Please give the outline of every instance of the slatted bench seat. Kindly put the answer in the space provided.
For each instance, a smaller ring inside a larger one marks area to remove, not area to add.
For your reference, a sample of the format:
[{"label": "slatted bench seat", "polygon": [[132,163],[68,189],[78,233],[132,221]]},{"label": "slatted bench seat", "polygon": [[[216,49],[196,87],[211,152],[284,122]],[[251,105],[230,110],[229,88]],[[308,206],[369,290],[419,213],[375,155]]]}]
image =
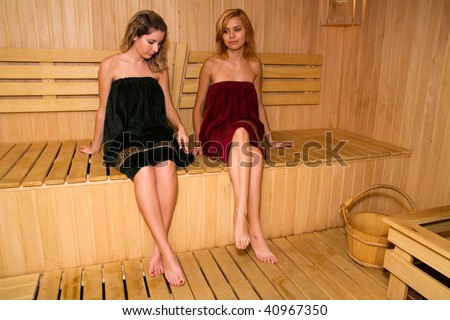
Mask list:
[{"label": "slatted bench seat", "polygon": [[[23,143],[0,143],[0,189],[24,187],[32,187],[103,181],[126,180],[126,176],[113,167],[105,166],[101,153],[90,156],[76,151],[78,146],[89,144],[90,140],[68,141],[43,141]],[[266,168],[272,167],[290,167],[304,165],[308,166],[331,165],[332,161],[342,161],[342,165],[355,161],[360,161],[370,159],[409,156],[411,152],[406,149],[375,141],[339,130],[319,129],[311,129],[309,130],[287,130],[274,132],[274,136],[279,140],[293,141],[295,147],[287,149],[267,149]],[[186,168],[178,168],[178,175],[222,172],[227,170],[226,164],[204,157],[198,157],[197,162]],[[343,145],[338,150],[339,159],[329,158],[326,148],[327,143],[333,146]]]},{"label": "slatted bench seat", "polygon": [[58,141],[19,143],[16,144],[12,143],[0,144],[0,188],[8,188],[29,187],[47,185],[57,185],[88,182],[112,180],[123,180],[128,178],[116,169],[107,167],[103,164],[102,154],[96,154],[91,156],[76,151],[78,146],[90,144],[89,140],[72,141],[67,140],[65,141]]},{"label": "slatted bench seat", "polygon": [[[96,109],[98,105],[96,77],[99,61],[114,52],[101,50],[17,49],[0,48],[0,226],[0,278],[4,278],[48,271],[149,257],[154,242],[136,206],[133,183],[117,170],[103,166],[101,154],[90,156],[77,152],[77,146],[89,143],[94,129]],[[295,147],[288,149],[268,149],[262,189],[261,218],[265,235],[271,238],[343,226],[339,211],[340,202],[371,183],[394,183],[399,187],[405,187],[410,150],[376,141],[337,129],[324,128],[302,130],[279,130],[274,132],[276,140],[292,140]],[[182,252],[230,245],[233,241],[233,195],[226,165],[201,156],[187,168],[178,170],[179,195],[169,236],[175,251]],[[320,104],[321,56],[277,55],[261,55],[265,67],[264,103],[282,105]],[[173,97],[184,122],[191,131],[193,101],[200,63],[207,54],[200,52],[190,52],[184,44],[172,44],[168,53]],[[343,162],[329,154],[336,145]],[[375,204],[384,209],[383,204]]]}]

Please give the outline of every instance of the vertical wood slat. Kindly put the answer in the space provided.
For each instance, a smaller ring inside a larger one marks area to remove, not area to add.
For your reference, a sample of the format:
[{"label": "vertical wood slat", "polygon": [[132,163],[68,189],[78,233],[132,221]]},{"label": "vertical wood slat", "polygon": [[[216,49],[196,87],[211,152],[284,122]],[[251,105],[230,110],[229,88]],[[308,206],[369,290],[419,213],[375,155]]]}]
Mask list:
[{"label": "vertical wood slat", "polygon": [[209,250],[202,250],[194,252],[194,255],[202,271],[206,278],[210,287],[214,294],[215,299],[222,300],[236,300],[236,297],[232,289],[229,285],[213,258]]},{"label": "vertical wood slat", "polygon": [[81,152],[77,149],[81,146],[89,145],[90,141],[88,140],[81,140],[83,141],[78,141],[76,147],[74,151],[74,155],[71,162],[70,166],[70,170],[67,179],[67,183],[81,183],[87,181],[87,170],[89,158],[89,155]]},{"label": "vertical wood slat", "polygon": [[92,154],[90,158],[90,160],[89,181],[105,181],[107,178],[107,165],[104,163],[103,158],[103,153],[98,153],[96,154]]},{"label": "vertical wood slat", "polygon": [[144,300],[148,299],[148,298],[145,286],[145,281],[143,275],[144,275],[141,264],[141,260],[130,260],[122,262],[123,264],[125,275],[126,284],[127,292],[127,298],[130,300]]},{"label": "vertical wood slat", "polygon": [[79,300],[81,292],[81,283],[82,267],[74,267],[76,268],[71,268],[63,270],[63,276],[62,280],[61,293],[60,300]]},{"label": "vertical wood slat", "polygon": [[7,154],[15,145],[14,143],[1,143],[0,146],[0,161],[3,157],[3,156]]},{"label": "vertical wood slat", "polygon": [[22,183],[27,175],[30,171],[34,165],[46,146],[47,142],[34,142],[20,160],[15,164],[13,169],[0,181],[0,188],[12,188],[19,187]]},{"label": "vertical wood slat", "polygon": [[195,299],[200,300],[214,300],[214,295],[197,266],[197,263],[193,254],[188,252],[189,253],[182,253],[178,254],[179,261],[184,271],[185,277],[188,282],[193,294]]},{"label": "vertical wood slat", "polygon": [[64,184],[66,180],[67,174],[68,174],[71,162],[76,150],[76,141],[64,141],[64,142],[50,172],[45,181],[45,184],[49,185],[60,184]]},{"label": "vertical wood slat", "polygon": [[30,147],[31,143],[21,143],[16,145],[15,145],[13,149],[5,156],[0,160],[0,179],[3,179],[11,169],[20,159],[23,155],[28,149]]},{"label": "vertical wood slat", "polygon": [[39,300],[55,300],[59,297],[60,286],[62,279],[61,277],[63,273],[59,270],[54,270],[52,271],[48,271],[44,273],[40,282],[39,294],[37,298]]},{"label": "vertical wood slat", "polygon": [[31,274],[29,275],[20,276],[20,277],[0,279],[0,300],[32,300],[36,292],[39,280],[40,274]]},{"label": "vertical wood slat", "polygon": [[83,300],[102,300],[102,269],[101,265],[94,265],[90,266],[84,267],[84,271],[83,276],[84,274],[83,291]]},{"label": "vertical wood slat", "polygon": [[23,186],[29,187],[32,186],[38,186],[42,185],[60,149],[62,143],[59,141],[50,141],[35,164],[28,175],[26,177],[23,182]]},{"label": "vertical wood slat", "polygon": [[240,271],[227,252],[225,248],[221,247],[217,247],[210,250],[212,255],[222,271],[226,276],[227,280],[230,284],[235,292],[238,299],[243,300],[258,300],[259,297]]},{"label": "vertical wood slat", "polygon": [[233,246],[228,246],[227,250],[241,270],[242,272],[258,294],[259,297],[263,300],[280,300],[283,298],[270,282],[263,274],[259,268],[255,268],[255,263],[249,256],[245,255],[240,255],[237,249]]},{"label": "vertical wood slat", "polygon": [[123,279],[122,266],[120,262],[112,262],[104,264],[103,268],[103,272],[105,288],[105,293],[106,299],[111,300],[125,300],[125,295]]}]

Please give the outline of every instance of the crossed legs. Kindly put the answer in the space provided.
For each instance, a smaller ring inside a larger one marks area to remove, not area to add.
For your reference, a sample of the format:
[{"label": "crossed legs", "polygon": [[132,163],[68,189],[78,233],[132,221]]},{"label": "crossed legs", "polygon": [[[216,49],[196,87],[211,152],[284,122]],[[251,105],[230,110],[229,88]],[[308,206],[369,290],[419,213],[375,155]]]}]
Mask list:
[{"label": "crossed legs", "polygon": [[232,139],[232,146],[229,157],[229,172],[233,187],[235,202],[234,216],[235,232],[235,244],[238,249],[244,249],[249,245],[251,245],[256,256],[260,261],[267,263],[274,263],[279,262],[277,258],[269,249],[265,241],[260,222],[260,210],[261,192],[262,174],[264,162],[261,151],[257,148],[250,145],[250,138],[245,128],[238,128],[235,132]]},{"label": "crossed legs", "polygon": [[178,183],[175,164],[169,160],[161,163],[154,167],[150,166],[141,168],[134,178],[135,194],[138,207],[155,240],[155,245],[153,254],[150,261],[149,270],[149,275],[155,275],[163,273],[170,284],[176,286],[181,285],[185,282],[181,268],[168,240],[168,232],[172,219],[177,197],[178,189]]}]

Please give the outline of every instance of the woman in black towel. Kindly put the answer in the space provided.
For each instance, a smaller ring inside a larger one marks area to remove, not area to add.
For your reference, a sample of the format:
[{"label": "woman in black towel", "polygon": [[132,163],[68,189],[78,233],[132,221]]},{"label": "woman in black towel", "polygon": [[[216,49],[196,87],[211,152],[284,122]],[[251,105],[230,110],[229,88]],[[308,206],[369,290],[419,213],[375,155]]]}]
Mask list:
[{"label": "woman in black towel", "polygon": [[[126,174],[134,183],[136,200],[140,211],[150,229],[155,241],[154,251],[150,260],[149,273],[152,276],[163,273],[170,284],[176,286],[183,285],[185,281],[181,268],[168,240],[168,232],[172,219],[178,192],[178,182],[176,166],[187,166],[193,159],[193,155],[187,152],[188,136],[170,97],[169,80],[164,45],[167,34],[167,25],[156,12],[145,10],[136,13],[129,22],[121,46],[121,52],[106,58],[101,62],[98,75],[100,104],[97,113],[95,130],[92,145],[81,147],[79,151],[90,154],[100,152],[103,146],[104,158],[105,162]],[[168,121],[177,129],[176,140],[173,130]]]}]

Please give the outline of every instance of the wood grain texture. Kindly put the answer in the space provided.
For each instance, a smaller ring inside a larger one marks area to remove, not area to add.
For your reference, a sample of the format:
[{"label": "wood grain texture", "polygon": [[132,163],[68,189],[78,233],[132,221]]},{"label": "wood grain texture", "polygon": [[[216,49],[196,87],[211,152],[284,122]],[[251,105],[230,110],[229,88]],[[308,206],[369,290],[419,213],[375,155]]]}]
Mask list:
[{"label": "wood grain texture", "polygon": [[[134,259],[106,265],[98,264],[69,269],[44,272],[38,284],[39,274],[0,279],[0,296],[4,299],[40,299],[55,300],[60,293],[61,298],[77,300],[110,299],[149,300],[190,300],[194,299],[235,300],[278,300],[283,299],[290,300],[298,298],[320,300],[337,299],[341,300],[362,299],[369,297],[373,300],[387,300],[388,275],[381,270],[369,269],[352,262],[345,251],[345,235],[342,227],[326,231],[289,237],[281,237],[268,242],[271,249],[280,258],[280,262],[274,265],[263,264],[256,259],[252,250],[238,250],[233,246],[219,247],[212,249],[178,254],[186,279],[185,285],[178,287],[169,286],[162,275],[151,277],[143,274],[142,265],[148,265],[149,259]],[[304,247],[312,247],[311,242],[318,247],[304,251]],[[333,269],[332,273],[324,273],[324,269]]]},{"label": "wood grain texture", "polygon": [[[319,107],[268,107],[267,113],[273,129],[338,128],[405,147],[413,151],[407,187],[407,192],[417,199],[418,206],[423,208],[447,204],[450,198],[450,181],[446,178],[450,173],[448,149],[440,147],[449,144],[450,111],[446,104],[450,99],[450,54],[449,27],[450,4],[447,0],[425,1],[366,1],[361,25],[346,28],[321,26],[321,2],[314,0],[282,1],[268,0],[239,0],[235,1],[185,0],[124,1],[90,0],[78,2],[68,2],[61,0],[21,1],[1,0],[4,20],[0,25],[0,47],[23,48],[93,49],[118,50],[128,18],[139,9],[148,8],[154,9],[164,17],[168,25],[170,43],[180,42],[186,44],[190,50],[215,51],[214,26],[217,18],[226,8],[239,7],[245,10],[253,23],[257,50],[266,53],[323,54],[324,71]],[[44,141],[53,135],[61,139],[76,139],[92,138],[96,106],[89,106],[89,111],[62,116],[51,112],[45,115],[31,114],[2,114],[0,118],[0,142],[28,141],[34,138]],[[183,111],[181,116],[186,125],[191,125],[192,116]]]}]

